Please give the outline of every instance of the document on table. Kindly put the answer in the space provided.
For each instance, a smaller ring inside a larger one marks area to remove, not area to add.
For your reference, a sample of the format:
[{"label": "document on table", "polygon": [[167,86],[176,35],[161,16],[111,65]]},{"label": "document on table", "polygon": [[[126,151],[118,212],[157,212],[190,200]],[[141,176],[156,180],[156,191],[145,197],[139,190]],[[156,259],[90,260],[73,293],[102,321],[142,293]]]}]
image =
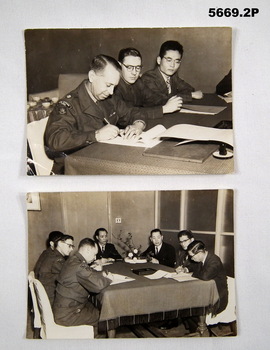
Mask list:
[{"label": "document on table", "polygon": [[175,273],[168,273],[163,277],[167,278],[171,278],[179,282],[189,281],[198,279],[194,277],[192,277],[192,273],[186,273],[182,272],[178,273],[174,272]]},{"label": "document on table", "polygon": [[188,142],[197,141],[217,141],[228,144],[233,146],[233,129],[221,129],[210,127],[206,127],[189,124],[178,124],[166,129],[163,125],[159,124],[142,134],[140,139],[135,141],[133,139],[127,140],[118,135],[115,139],[105,141],[101,141],[104,143],[138,147],[151,148],[161,142],[163,138],[167,138],[185,139],[176,145],[177,146]]},{"label": "document on table", "polygon": [[143,131],[138,140],[130,139],[125,139],[121,136],[119,135],[115,138],[110,140],[100,141],[102,143],[112,144],[114,145],[133,146],[138,147],[151,148],[156,145],[160,143],[162,140],[158,137],[162,132],[166,130],[166,129],[163,125],[159,124],[144,133]]},{"label": "document on table", "polygon": [[128,282],[135,280],[135,279],[130,277],[118,274],[112,273],[113,277],[113,280],[111,284],[112,285]]},{"label": "document on table", "polygon": [[148,278],[149,279],[159,279],[165,277],[166,277],[166,275],[170,274],[169,272],[162,270],[157,270],[156,272],[150,275],[145,275],[144,277]]},{"label": "document on table", "polygon": [[224,106],[211,106],[199,105],[183,104],[183,105],[179,112],[182,113],[202,114],[209,115],[215,115],[219,113],[225,109],[226,108],[228,107]]}]

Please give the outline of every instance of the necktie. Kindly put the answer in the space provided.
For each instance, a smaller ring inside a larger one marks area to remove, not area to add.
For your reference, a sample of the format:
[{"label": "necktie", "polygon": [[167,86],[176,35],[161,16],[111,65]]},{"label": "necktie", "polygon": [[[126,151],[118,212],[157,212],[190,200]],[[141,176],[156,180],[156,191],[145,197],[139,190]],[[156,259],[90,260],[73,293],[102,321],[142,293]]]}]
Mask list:
[{"label": "necktie", "polygon": [[105,246],[102,246],[102,255],[105,251]]},{"label": "necktie", "polygon": [[157,257],[158,253],[158,247],[155,247],[155,254]]},{"label": "necktie", "polygon": [[171,90],[170,77],[168,77],[170,76],[166,77],[166,82],[165,80],[167,87],[169,95],[171,92]]}]

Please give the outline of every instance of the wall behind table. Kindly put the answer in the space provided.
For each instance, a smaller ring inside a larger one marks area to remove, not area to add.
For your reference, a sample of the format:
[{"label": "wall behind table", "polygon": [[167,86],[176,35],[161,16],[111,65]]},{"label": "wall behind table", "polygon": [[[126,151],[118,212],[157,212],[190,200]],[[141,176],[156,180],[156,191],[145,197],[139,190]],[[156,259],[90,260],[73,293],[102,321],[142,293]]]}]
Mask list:
[{"label": "wall behind table", "polygon": [[[116,244],[119,242],[114,237],[122,230],[123,234],[133,233],[134,243],[138,245],[142,244],[144,249],[147,247],[150,230],[154,228],[154,192],[147,192],[75,192],[53,193],[40,193],[41,211],[28,211],[28,262],[29,270],[32,270],[40,254],[46,247],[46,242],[48,235],[51,231],[58,230],[73,236],[76,249],[80,240],[86,237],[93,238],[94,231],[99,227],[104,227],[108,229],[109,235],[109,240]],[[121,217],[122,224],[115,224],[115,217]],[[123,251],[117,247],[120,253]]]},{"label": "wall behind table", "polygon": [[27,93],[36,93],[58,88],[58,76],[62,73],[87,73],[91,59],[98,54],[103,53],[117,58],[120,48],[133,46],[139,50],[143,57],[143,72],[154,68],[160,45],[167,40],[178,40],[184,47],[184,55],[180,70],[180,76],[197,89],[201,89],[205,92],[214,92],[216,84],[226,75],[231,68],[231,28],[207,27],[203,28],[159,28],[135,29],[129,28],[119,29],[43,29],[29,30],[25,31],[27,76]]}]

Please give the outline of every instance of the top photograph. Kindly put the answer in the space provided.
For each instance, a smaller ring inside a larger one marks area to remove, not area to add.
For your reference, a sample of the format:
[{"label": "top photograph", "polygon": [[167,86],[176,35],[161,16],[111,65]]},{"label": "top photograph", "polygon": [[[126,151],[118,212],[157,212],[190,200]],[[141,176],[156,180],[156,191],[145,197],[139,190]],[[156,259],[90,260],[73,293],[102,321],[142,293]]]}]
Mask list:
[{"label": "top photograph", "polygon": [[228,174],[234,172],[234,143],[232,113],[232,27],[192,27],[186,28],[125,28],[103,29],[25,29],[27,104],[27,176],[64,175],[135,175]]}]

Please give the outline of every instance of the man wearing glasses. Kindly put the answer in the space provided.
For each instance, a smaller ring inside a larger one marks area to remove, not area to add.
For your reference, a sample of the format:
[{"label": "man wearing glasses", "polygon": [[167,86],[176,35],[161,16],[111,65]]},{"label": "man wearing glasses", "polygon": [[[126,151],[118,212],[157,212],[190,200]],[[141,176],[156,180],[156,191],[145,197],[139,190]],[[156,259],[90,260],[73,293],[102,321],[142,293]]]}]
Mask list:
[{"label": "man wearing glasses", "polygon": [[194,88],[187,83],[183,80],[179,78],[177,73],[180,66],[183,54],[183,46],[179,42],[175,41],[165,41],[161,46],[159,54],[157,58],[157,67],[153,70],[147,72],[141,77],[144,83],[155,95],[159,97],[160,103],[165,103],[169,98],[178,96],[182,98],[183,102],[187,102],[192,100],[192,98],[196,99],[200,99],[204,96],[201,91],[194,91]]},{"label": "man wearing glasses", "polygon": [[37,270],[37,265],[35,268],[35,272],[36,278],[40,280],[44,287],[47,293],[51,305],[53,305],[57,283],[57,279],[61,271],[65,261],[72,251],[74,247],[74,241],[73,237],[69,235],[61,234],[54,242],[54,249],[49,248],[51,253],[43,257],[41,263],[40,260],[36,263],[39,265]]},{"label": "man wearing glasses", "polygon": [[177,273],[186,272],[193,272],[196,267],[196,263],[195,263],[190,259],[187,251],[187,246],[194,241],[194,237],[192,232],[189,230],[181,230],[178,234],[179,247],[179,251],[177,252],[176,259],[176,271]]},{"label": "man wearing glasses", "polygon": [[182,107],[182,99],[176,96],[161,103],[159,95],[157,95],[146,86],[140,77],[142,68],[142,57],[139,51],[134,48],[125,48],[120,50],[118,57],[118,60],[121,66],[121,79],[114,93],[119,96],[129,107],[143,107],[143,110],[148,119],[162,118],[163,114],[170,113],[177,111]]}]

